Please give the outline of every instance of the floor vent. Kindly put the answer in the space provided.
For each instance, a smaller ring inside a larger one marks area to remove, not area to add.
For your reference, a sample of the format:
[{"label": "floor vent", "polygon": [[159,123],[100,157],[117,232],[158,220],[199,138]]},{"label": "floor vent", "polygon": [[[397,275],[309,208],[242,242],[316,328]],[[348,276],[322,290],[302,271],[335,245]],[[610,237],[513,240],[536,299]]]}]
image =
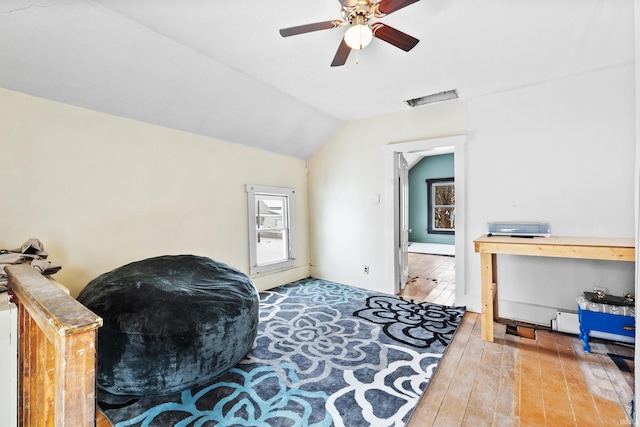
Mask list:
[{"label": "floor vent", "polygon": [[514,325],[507,325],[506,330],[507,334],[515,335],[521,337],[533,339],[536,337],[534,328]]}]

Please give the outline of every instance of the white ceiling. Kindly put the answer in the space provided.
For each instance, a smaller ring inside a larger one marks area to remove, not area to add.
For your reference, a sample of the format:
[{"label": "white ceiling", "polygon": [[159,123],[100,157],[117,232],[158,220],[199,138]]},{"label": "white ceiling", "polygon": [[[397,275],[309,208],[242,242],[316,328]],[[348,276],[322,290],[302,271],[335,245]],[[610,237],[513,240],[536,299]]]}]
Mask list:
[{"label": "white ceiling", "polygon": [[346,28],[321,31],[285,38],[278,34],[280,28],[340,18],[338,0],[0,0],[0,87],[124,117],[261,148],[304,159],[311,155],[343,122],[409,109],[402,101],[455,88],[463,99],[634,61],[633,0],[422,0],[379,20],[421,40],[413,50],[408,53],[377,39],[357,55],[353,50],[345,66],[329,67]]}]

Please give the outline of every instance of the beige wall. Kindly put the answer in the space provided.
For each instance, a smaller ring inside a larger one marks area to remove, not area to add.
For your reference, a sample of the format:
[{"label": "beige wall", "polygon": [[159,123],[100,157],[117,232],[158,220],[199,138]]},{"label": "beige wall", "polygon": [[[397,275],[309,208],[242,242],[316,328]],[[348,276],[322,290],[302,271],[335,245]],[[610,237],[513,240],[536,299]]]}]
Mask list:
[{"label": "beige wall", "polygon": [[[309,160],[309,176],[312,276],[385,292],[393,293],[393,241],[389,237],[388,230],[393,227],[393,217],[389,215],[393,195],[389,190],[392,178],[386,159],[389,144],[462,134],[466,132],[466,103],[462,101],[451,101],[444,103],[421,107],[404,112],[348,123],[332,136]],[[380,195],[380,203],[373,203],[374,195]],[[369,274],[364,274],[364,266],[369,266]]]},{"label": "beige wall", "polygon": [[70,288],[75,296],[93,277],[124,264],[156,255],[190,253],[209,257],[229,264],[248,273],[248,230],[246,184],[293,187],[296,191],[298,265],[295,269],[254,279],[257,287],[263,289],[309,276],[307,168],[304,161],[221,141],[111,116],[6,90],[0,88],[0,143],[2,160],[0,171],[0,248],[13,249],[31,237],[41,238],[52,259],[64,267],[55,277]]}]

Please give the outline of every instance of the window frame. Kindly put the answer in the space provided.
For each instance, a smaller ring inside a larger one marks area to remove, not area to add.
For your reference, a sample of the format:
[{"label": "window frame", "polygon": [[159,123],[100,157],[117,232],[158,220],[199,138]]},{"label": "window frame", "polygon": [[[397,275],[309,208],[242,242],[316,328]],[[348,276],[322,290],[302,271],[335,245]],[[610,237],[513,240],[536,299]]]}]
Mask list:
[{"label": "window frame", "polygon": [[[455,194],[455,181],[454,177],[449,177],[445,178],[426,179],[427,187],[427,203],[428,219],[427,234],[438,234],[455,235],[455,201],[453,205],[435,205],[435,194],[434,187],[439,184],[454,184],[454,196]],[[436,207],[453,207],[454,211],[454,229],[449,229],[435,228],[435,211]]]},{"label": "window frame", "polygon": [[[290,188],[248,184],[246,186],[248,205],[249,250],[249,265],[250,275],[255,276],[280,271],[294,267],[296,260],[295,235],[295,190]],[[262,196],[268,196],[283,197],[287,200],[285,204],[286,214],[283,210],[283,217],[286,217],[287,227],[281,227],[282,230],[286,230],[286,243],[287,255],[285,259],[273,262],[258,264],[258,234],[259,228],[257,224],[256,199]]]}]

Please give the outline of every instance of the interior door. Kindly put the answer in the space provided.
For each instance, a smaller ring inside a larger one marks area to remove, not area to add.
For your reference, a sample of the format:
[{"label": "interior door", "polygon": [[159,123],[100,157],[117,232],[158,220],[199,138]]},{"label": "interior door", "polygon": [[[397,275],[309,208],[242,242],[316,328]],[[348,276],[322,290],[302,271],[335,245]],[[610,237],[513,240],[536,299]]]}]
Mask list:
[{"label": "interior door", "polygon": [[398,283],[399,289],[403,289],[408,279],[408,256],[409,236],[410,230],[409,226],[408,185],[408,162],[402,153],[398,153],[398,161],[397,165],[399,205],[398,203],[399,232],[398,257],[399,261],[398,272]]}]

